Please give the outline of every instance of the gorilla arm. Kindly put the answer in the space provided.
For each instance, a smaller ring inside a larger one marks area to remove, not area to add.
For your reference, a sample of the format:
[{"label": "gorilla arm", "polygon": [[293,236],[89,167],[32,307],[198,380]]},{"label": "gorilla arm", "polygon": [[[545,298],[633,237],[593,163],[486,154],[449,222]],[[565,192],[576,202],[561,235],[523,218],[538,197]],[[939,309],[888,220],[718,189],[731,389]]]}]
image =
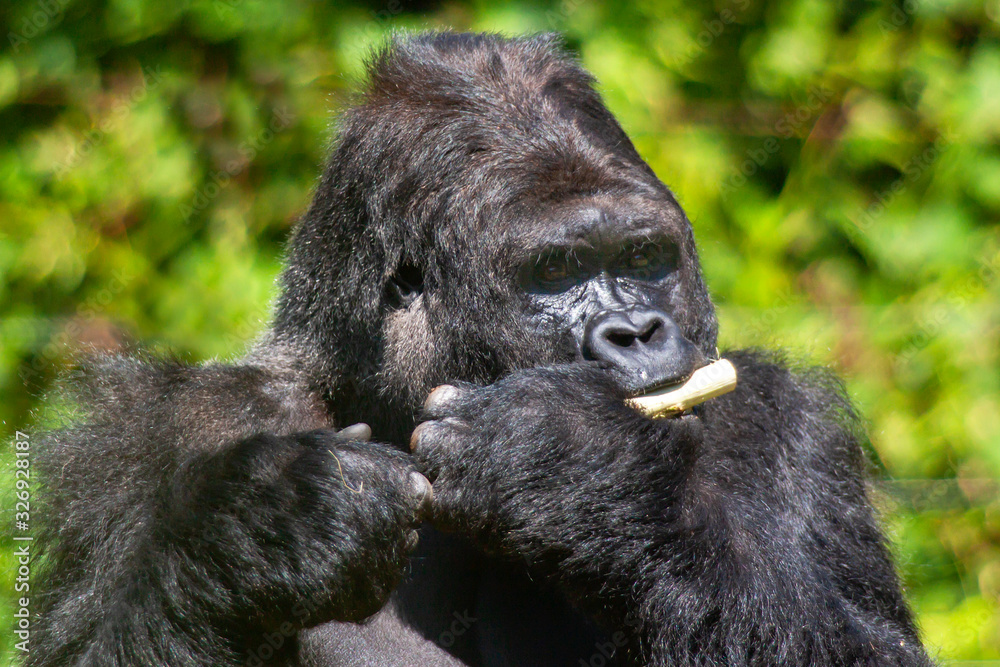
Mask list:
[{"label": "gorilla arm", "polygon": [[[315,428],[321,422],[309,399],[275,373],[261,367],[210,365],[199,367],[121,357],[104,357],[77,384],[88,417],[83,425],[49,434],[38,450],[48,525],[44,592],[28,665],[244,665],[253,651],[264,646],[280,664],[293,664],[298,629],[331,619],[358,620],[378,610],[398,580],[419,509],[430,487],[403,455],[389,446],[361,442],[367,429],[295,431]],[[265,635],[282,641],[266,646]]]},{"label": "gorilla arm", "polygon": [[467,535],[491,552],[525,558],[535,573],[546,575],[611,632],[634,664],[930,664],[919,645],[881,537],[867,504],[862,478],[862,458],[850,411],[838,387],[821,378],[796,376],[781,366],[747,353],[733,353],[740,380],[735,392],[706,402],[695,415],[673,420],[649,420],[624,405],[624,392],[601,370],[585,363],[520,371],[489,387],[462,385],[435,394],[426,409],[429,419],[414,432],[412,446],[435,486],[435,522]]}]

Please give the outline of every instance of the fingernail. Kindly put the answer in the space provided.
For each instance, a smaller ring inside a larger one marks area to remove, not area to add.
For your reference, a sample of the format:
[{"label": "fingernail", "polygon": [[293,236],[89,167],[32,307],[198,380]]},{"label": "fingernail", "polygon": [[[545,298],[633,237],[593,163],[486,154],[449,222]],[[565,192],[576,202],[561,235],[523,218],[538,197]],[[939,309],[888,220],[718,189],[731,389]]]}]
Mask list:
[{"label": "fingernail", "polygon": [[417,517],[420,519],[429,515],[433,501],[433,488],[429,480],[423,475],[414,471],[409,474],[409,484],[411,496],[418,499]]},{"label": "fingernail", "polygon": [[409,444],[411,452],[416,450],[421,432],[426,428],[429,422],[423,422],[417,426],[411,434],[411,438]]},{"label": "fingernail", "polygon": [[369,440],[372,434],[370,426],[364,423],[357,423],[340,430],[338,434],[339,437],[346,440],[365,441]]},{"label": "fingernail", "polygon": [[459,395],[458,389],[451,385],[441,385],[434,389],[428,396],[424,405],[425,410],[432,410],[443,406],[454,399]]}]

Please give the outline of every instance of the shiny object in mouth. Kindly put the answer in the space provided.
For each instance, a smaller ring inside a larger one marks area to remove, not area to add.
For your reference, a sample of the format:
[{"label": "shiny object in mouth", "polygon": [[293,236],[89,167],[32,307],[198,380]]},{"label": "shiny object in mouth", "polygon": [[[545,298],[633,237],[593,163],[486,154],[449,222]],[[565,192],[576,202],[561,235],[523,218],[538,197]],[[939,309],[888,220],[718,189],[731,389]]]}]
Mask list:
[{"label": "shiny object in mouth", "polygon": [[697,370],[683,383],[675,386],[648,391],[642,395],[627,399],[626,403],[651,418],[677,417],[693,407],[710,399],[727,393],[735,389],[737,381],[736,371],[731,362],[725,359],[720,359]]}]

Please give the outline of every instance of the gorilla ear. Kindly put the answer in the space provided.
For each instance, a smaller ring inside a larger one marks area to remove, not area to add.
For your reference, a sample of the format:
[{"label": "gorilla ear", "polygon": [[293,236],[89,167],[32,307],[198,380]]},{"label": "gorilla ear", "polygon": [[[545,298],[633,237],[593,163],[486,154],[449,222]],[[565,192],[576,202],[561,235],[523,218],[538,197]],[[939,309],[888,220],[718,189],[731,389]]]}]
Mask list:
[{"label": "gorilla ear", "polygon": [[387,289],[387,301],[392,309],[404,309],[410,306],[423,292],[423,275],[418,266],[405,260],[390,279]]}]

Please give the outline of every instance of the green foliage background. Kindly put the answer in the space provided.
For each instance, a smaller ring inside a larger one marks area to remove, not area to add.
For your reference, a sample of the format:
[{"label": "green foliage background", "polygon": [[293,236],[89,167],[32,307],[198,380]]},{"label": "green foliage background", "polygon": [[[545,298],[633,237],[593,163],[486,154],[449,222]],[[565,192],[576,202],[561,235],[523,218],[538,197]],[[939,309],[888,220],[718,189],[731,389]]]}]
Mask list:
[{"label": "green foliage background", "polygon": [[194,361],[237,355],[264,325],[285,237],[311,197],[337,110],[360,74],[364,52],[391,30],[447,27],[508,32],[559,30],[598,78],[606,100],[661,178],[673,187],[692,218],[727,345],[780,345],[796,356],[838,369],[869,422],[880,500],[907,588],[929,647],[945,660],[1000,660],[1000,347],[1000,144],[1000,1],[909,0],[901,4],[848,0],[674,2],[589,0],[554,2],[337,3],[249,0],[15,0],[0,7],[0,337],[0,417],[3,421],[0,560],[0,653],[14,655],[10,626],[14,585],[13,430],[32,434],[42,394],[80,345],[112,349],[133,338]]}]

